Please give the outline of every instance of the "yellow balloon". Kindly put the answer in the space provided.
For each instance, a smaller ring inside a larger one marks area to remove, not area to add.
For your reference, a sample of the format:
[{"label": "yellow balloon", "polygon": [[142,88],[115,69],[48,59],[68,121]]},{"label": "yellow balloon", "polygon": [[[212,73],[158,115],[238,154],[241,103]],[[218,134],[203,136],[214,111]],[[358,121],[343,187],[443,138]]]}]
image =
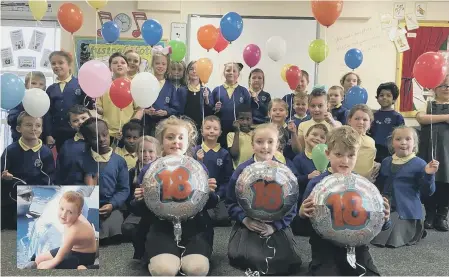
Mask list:
[{"label": "yellow balloon", "polygon": [[292,66],[294,65],[292,64],[286,64],[282,67],[281,72],[281,78],[285,81],[283,82],[287,82],[286,75],[287,70]]},{"label": "yellow balloon", "polygon": [[38,21],[42,20],[42,19],[46,12],[48,7],[47,0],[29,0],[29,7],[34,18]]},{"label": "yellow balloon", "polygon": [[86,0],[86,1],[89,5],[95,9],[100,9],[107,5],[108,0]]},{"label": "yellow balloon", "polygon": [[308,50],[310,58],[317,63],[324,61],[327,57],[329,53],[329,48],[325,41],[321,39],[319,39],[312,41],[311,44],[310,43]]}]

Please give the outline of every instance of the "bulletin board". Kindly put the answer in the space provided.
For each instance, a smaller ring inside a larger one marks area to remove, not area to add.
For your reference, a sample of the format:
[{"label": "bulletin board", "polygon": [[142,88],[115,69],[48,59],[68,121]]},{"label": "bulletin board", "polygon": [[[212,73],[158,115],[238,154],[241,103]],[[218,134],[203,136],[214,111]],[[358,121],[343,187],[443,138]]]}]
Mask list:
[{"label": "bulletin board", "polygon": [[[75,36],[75,48],[76,58],[75,71],[77,72],[79,68],[86,62],[93,59],[99,60],[105,63],[109,68],[108,61],[112,53],[119,52],[124,53],[128,50],[133,49],[139,54],[142,60],[140,71],[141,72],[149,71],[151,64],[151,51],[152,47],[145,43],[145,41],[141,39],[126,38],[122,38],[112,44],[106,43],[104,40],[93,37],[85,37]],[[168,42],[167,40],[163,40],[157,44],[164,47]]]}]

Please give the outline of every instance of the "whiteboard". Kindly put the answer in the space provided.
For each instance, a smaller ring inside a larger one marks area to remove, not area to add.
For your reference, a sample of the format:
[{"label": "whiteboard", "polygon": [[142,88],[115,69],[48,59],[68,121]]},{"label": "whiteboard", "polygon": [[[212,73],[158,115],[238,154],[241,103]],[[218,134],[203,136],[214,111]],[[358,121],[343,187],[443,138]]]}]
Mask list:
[{"label": "whiteboard", "polygon": [[[262,54],[261,60],[255,67],[263,70],[265,74],[265,85],[264,90],[270,93],[272,98],[281,98],[285,95],[292,92],[287,83],[283,81],[280,75],[280,71],[284,64],[295,64],[301,69],[305,70],[309,73],[310,79],[308,90],[310,92],[316,80],[315,71],[315,63],[309,58],[308,51],[309,44],[318,37],[318,26],[316,21],[312,18],[258,17],[253,16],[249,17],[243,17],[243,31],[240,37],[219,54],[213,48],[209,52],[200,46],[197,39],[197,31],[202,25],[212,24],[216,27],[220,26],[221,16],[193,15],[189,15],[187,35],[187,54],[186,61],[197,60],[200,58],[208,58],[212,60],[214,68],[208,84],[208,86],[211,90],[225,81],[223,76],[224,64],[228,62],[240,62],[245,65],[240,75],[239,84],[247,88],[249,74],[251,70],[243,61],[243,49],[249,44],[255,44],[260,47]],[[287,47],[286,55],[280,61],[274,62],[268,57],[266,49],[266,41],[273,36],[280,36],[286,41]]]}]

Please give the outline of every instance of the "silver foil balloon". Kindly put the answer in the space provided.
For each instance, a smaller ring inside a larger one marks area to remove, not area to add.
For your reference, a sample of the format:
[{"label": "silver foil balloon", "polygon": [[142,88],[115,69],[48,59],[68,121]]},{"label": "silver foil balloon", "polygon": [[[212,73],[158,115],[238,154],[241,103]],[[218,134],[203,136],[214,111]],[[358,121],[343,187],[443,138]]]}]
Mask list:
[{"label": "silver foil balloon", "polygon": [[380,232],[384,223],[383,199],[376,186],[360,175],[353,174],[346,176],[339,174],[333,174],[326,177],[316,185],[311,194],[313,195],[316,208],[311,220],[312,225],[316,232],[322,237],[331,241],[340,246],[353,247],[369,244],[372,239]]},{"label": "silver foil balloon", "polygon": [[201,211],[207,203],[209,196],[208,176],[202,165],[197,161],[191,157],[185,156],[170,155],[161,158],[153,162],[143,178],[144,195],[144,199],[148,208],[157,216],[162,219],[169,220],[174,223],[175,239],[179,241],[182,234],[180,226],[180,222],[193,217]]},{"label": "silver foil balloon", "polygon": [[248,216],[255,219],[268,222],[282,219],[294,206],[297,202],[299,193],[299,189],[296,177],[288,167],[281,163],[274,161],[266,161],[264,162],[256,162],[245,168],[238,178],[235,190],[237,200],[240,205]]}]

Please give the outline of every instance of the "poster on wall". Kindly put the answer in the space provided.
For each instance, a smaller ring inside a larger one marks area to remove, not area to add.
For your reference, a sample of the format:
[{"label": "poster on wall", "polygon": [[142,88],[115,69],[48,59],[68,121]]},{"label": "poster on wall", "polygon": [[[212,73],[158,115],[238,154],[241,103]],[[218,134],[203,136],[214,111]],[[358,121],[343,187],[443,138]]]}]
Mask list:
[{"label": "poster on wall", "polygon": [[22,30],[19,29],[19,30],[12,31],[10,32],[11,44],[13,48],[14,51],[20,50],[24,48],[25,46],[23,34]]},{"label": "poster on wall", "polygon": [[21,69],[36,69],[36,57],[28,56],[19,56],[18,59],[18,68]]},{"label": "poster on wall", "polygon": [[405,13],[406,3],[401,2],[399,3],[394,3],[394,11],[393,9],[394,14],[394,18],[399,19],[404,19],[405,15]]},{"label": "poster on wall", "polygon": [[[108,60],[111,55],[116,52],[124,53],[128,50],[135,50],[140,56],[142,61],[140,68],[140,72],[150,71],[152,52],[152,48],[141,39],[128,39],[124,38],[119,40],[112,44],[108,44],[101,40],[96,43],[95,37],[81,37],[75,36],[76,62],[76,66],[80,67],[86,62],[93,59],[99,60],[106,64],[109,68]],[[165,47],[167,41],[163,40],[157,44]],[[74,70],[78,71],[78,67]]]},{"label": "poster on wall", "polygon": [[34,30],[31,38],[30,41],[28,49],[35,50],[33,51],[41,52],[44,42],[46,34],[46,33],[38,31],[39,30]]},{"label": "poster on wall", "polygon": [[46,68],[51,69],[51,65],[49,59],[49,57],[52,52],[52,51],[48,49],[44,49],[41,59],[40,64],[40,66]]},{"label": "poster on wall", "polygon": [[415,4],[415,14],[418,19],[422,19],[426,17],[427,11],[427,3],[423,2],[418,2],[416,3]]},{"label": "poster on wall", "polygon": [[7,47],[9,48],[5,48],[1,49],[1,53],[2,67],[9,67],[14,66],[14,61],[11,47]]}]

